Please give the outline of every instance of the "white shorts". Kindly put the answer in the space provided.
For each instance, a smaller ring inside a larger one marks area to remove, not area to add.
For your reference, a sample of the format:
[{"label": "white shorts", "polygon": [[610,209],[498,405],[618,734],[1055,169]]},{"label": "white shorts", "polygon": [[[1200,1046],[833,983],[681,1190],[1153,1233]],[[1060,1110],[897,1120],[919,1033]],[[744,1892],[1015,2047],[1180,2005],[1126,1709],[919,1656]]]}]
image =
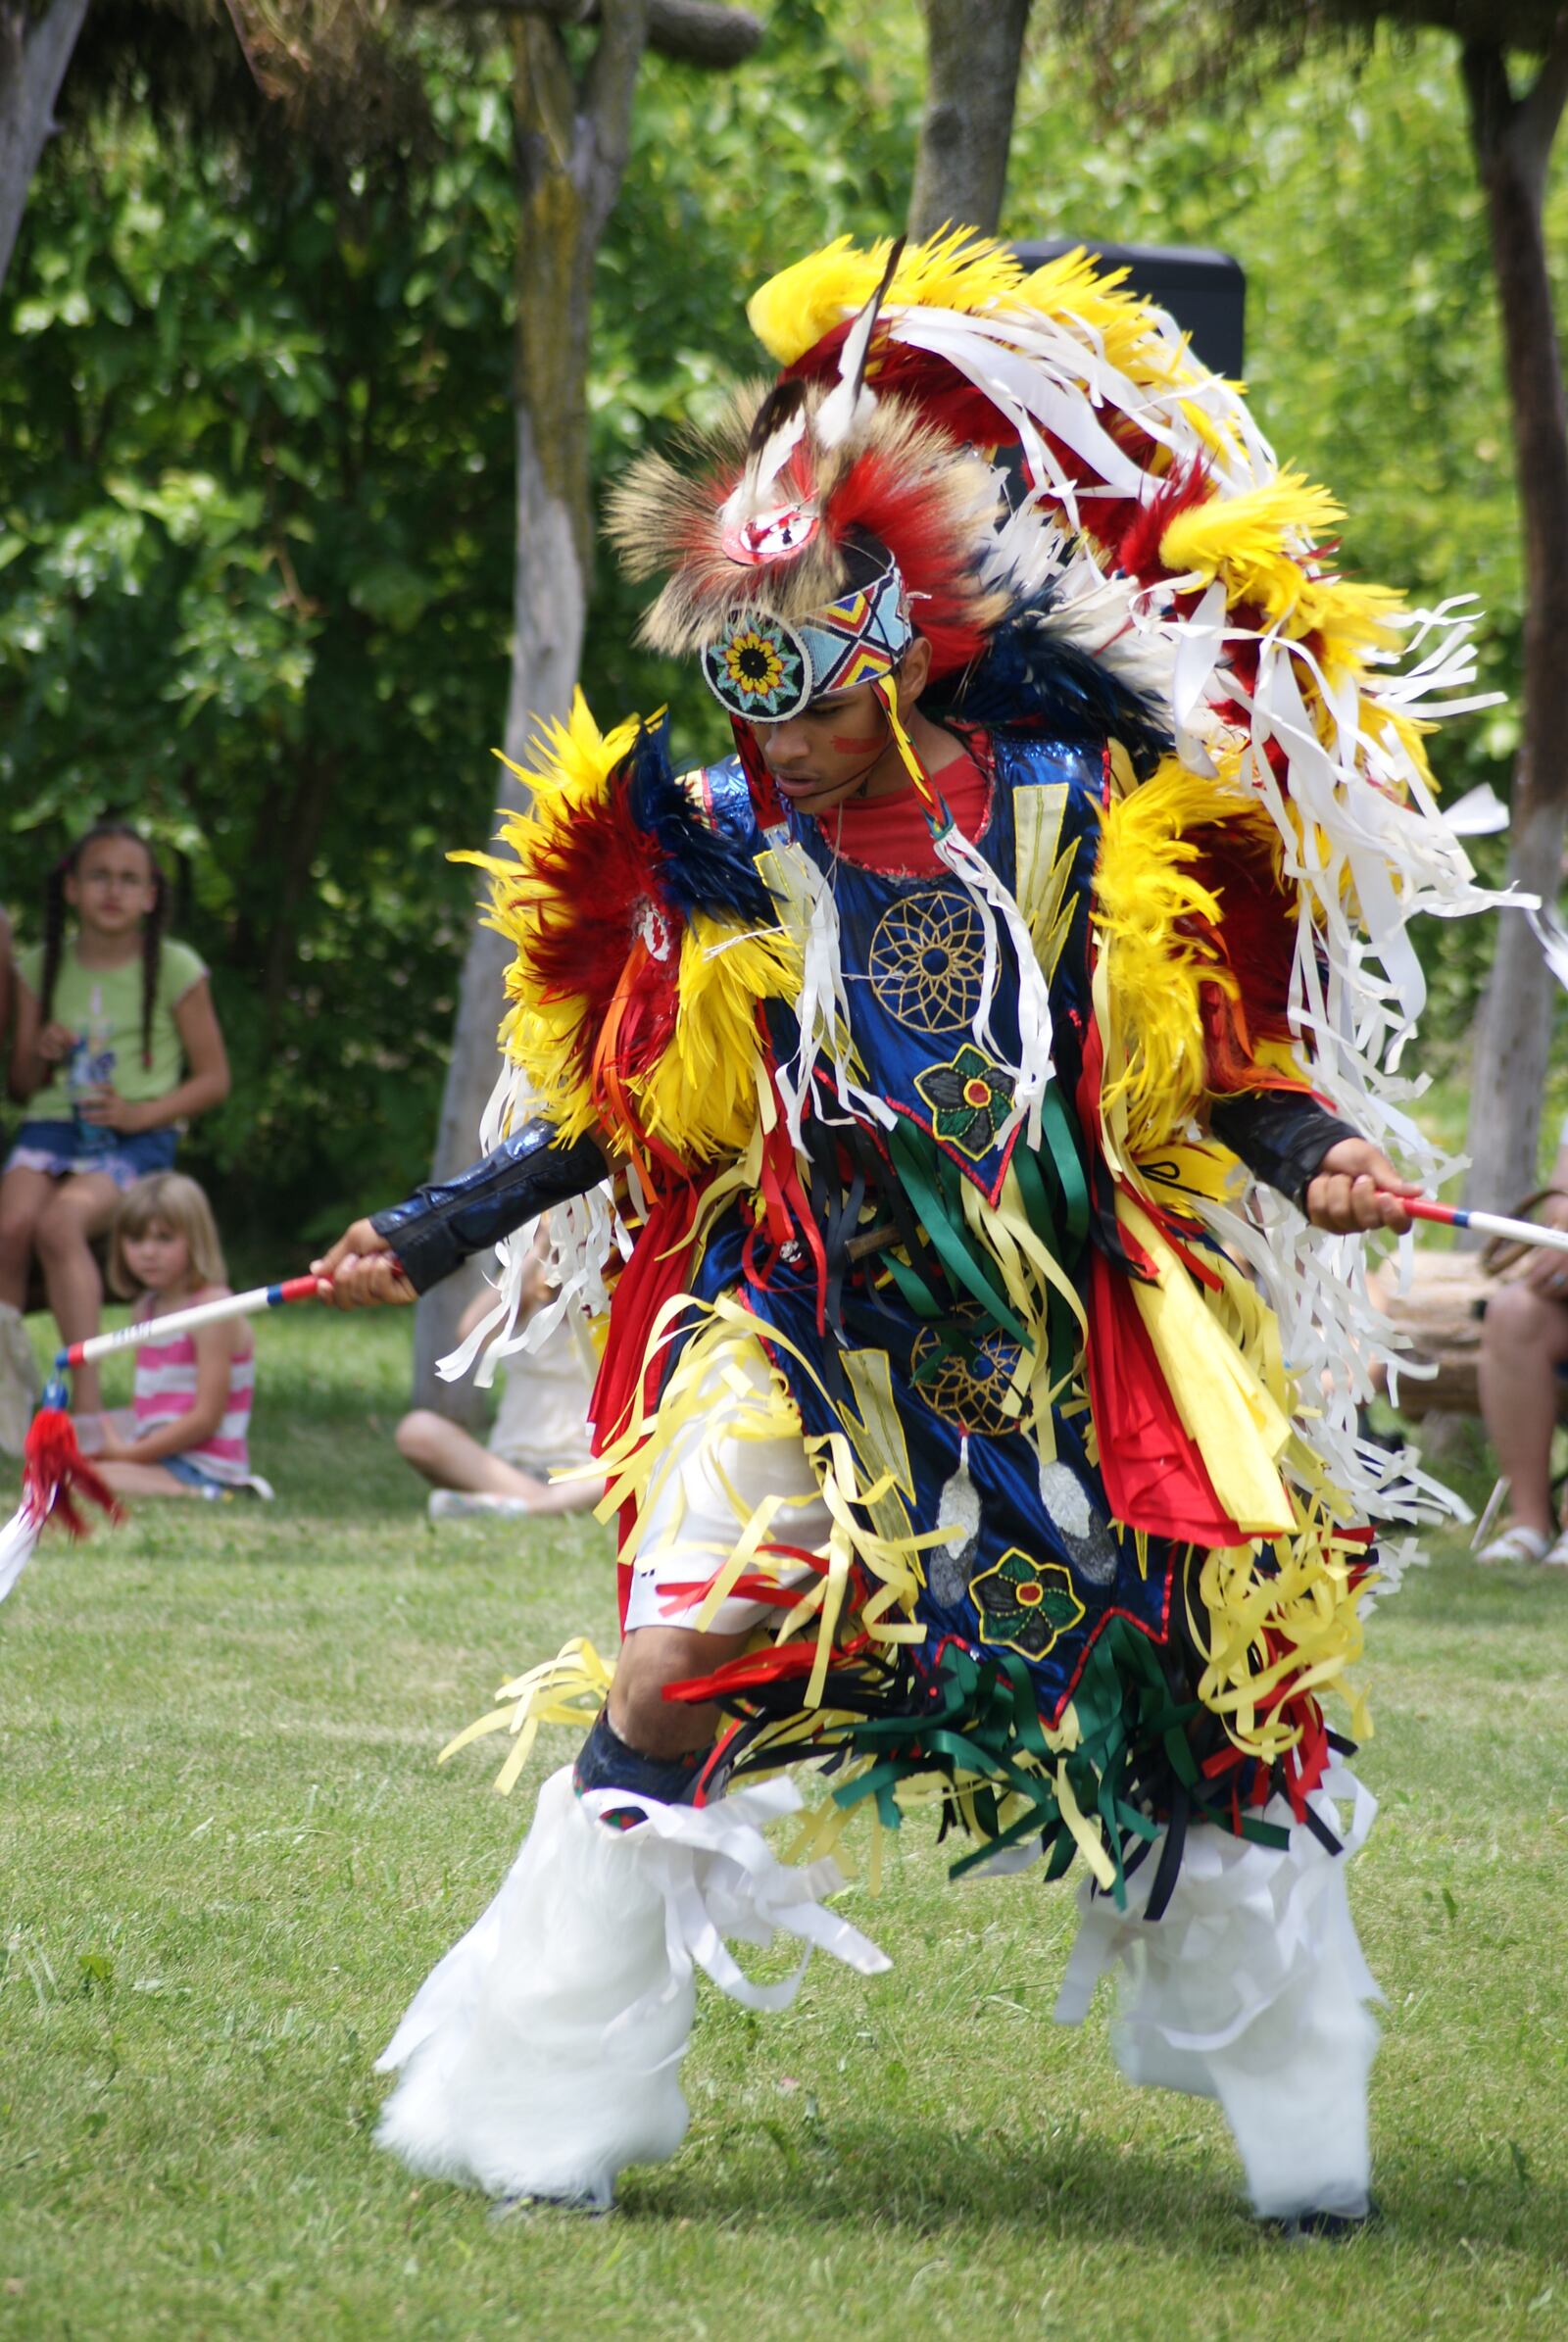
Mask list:
[{"label": "white shorts", "polygon": [[[759,1342],[748,1342],[728,1350],[727,1367],[714,1371],[702,1388],[706,1404],[680,1428],[656,1472],[639,1526],[624,1632],[655,1625],[696,1628],[706,1587],[734,1549],[759,1504],[770,1494],[781,1499],[763,1540],[825,1555],[832,1524],[799,1433],[782,1436],[777,1430],[772,1370]],[[727,1595],[705,1625],[707,1632],[738,1635],[783,1618],[783,1606],[745,1595]],[[752,1559],[746,1571],[798,1594],[818,1575],[808,1564],[763,1552]],[[737,1370],[747,1389],[737,1391],[727,1376]]]}]

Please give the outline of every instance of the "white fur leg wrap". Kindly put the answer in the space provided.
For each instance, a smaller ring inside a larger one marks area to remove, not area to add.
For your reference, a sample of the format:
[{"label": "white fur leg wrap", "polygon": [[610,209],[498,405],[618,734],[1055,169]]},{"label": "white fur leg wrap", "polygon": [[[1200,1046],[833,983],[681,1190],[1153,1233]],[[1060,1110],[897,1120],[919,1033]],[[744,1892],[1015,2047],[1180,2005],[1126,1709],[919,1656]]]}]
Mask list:
[{"label": "white fur leg wrap", "polygon": [[[620,2168],[672,2155],[688,2124],[678,2074],[695,2012],[695,1966],[751,2008],[779,2008],[793,1998],[813,1944],[866,1974],[888,1968],[884,1954],[819,1901],[841,1882],[831,1862],[795,1870],[774,1860],[760,1825],[799,1807],[799,1795],[787,1781],[739,1792],[700,1811],[636,1797],[646,1821],[623,1832],[599,1818],[629,1803],[627,1791],[598,1790],[579,1800],[566,1768],[543,1784],[532,1828],[495,1901],[425,1980],[377,2067],[402,2075],[383,2112],[377,2139],[416,2171],[490,2191],[610,2203]],[[751,1984],[726,1949],[725,1934],[763,1944],[778,1930],[803,1938],[806,1948],[795,1974],[770,1987]]]},{"label": "white fur leg wrap", "polygon": [[[1305,1828],[1296,1827],[1285,1851],[1252,1845],[1206,1827],[1190,1833],[1175,1892],[1162,1919],[1152,1925],[1141,1916],[1158,1860],[1155,1847],[1130,1887],[1125,1913],[1098,1891],[1080,1890],[1080,1927],[1055,2013],[1062,2023],[1081,2022],[1098,1978],[1119,1962],[1123,1972],[1111,2038],[1114,2057],[1130,2080],[1214,2097],[1221,2103],[1242,2155],[1253,2208],[1261,2218],[1289,2218],[1317,2209],[1357,2218],[1368,2205],[1367,2081],[1378,2029],[1364,2003],[1382,1998],[1360,1952],[1346,1893],[1347,1857],[1365,1840],[1376,1802],[1348,1770],[1336,1767],[1312,1803],[1339,1836],[1334,1797],[1353,1799],[1353,1819],[1341,1855],[1331,1855]],[[1267,1819],[1290,1820],[1276,1803]]]}]

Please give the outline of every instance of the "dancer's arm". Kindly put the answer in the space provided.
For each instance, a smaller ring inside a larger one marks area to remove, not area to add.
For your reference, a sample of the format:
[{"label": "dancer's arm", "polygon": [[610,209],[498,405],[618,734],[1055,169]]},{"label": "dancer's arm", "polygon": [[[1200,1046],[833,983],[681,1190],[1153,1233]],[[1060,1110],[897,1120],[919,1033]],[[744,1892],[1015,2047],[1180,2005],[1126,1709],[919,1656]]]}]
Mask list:
[{"label": "dancer's arm", "polygon": [[331,1284],[322,1296],[341,1306],[412,1300],[447,1276],[471,1254],[487,1248],[550,1206],[583,1194],[607,1177],[604,1153],[590,1137],[563,1146],[551,1124],[535,1119],[505,1141],[494,1152],[446,1181],[426,1183],[405,1201],[354,1223],[321,1260],[313,1263],[313,1273]]},{"label": "dancer's arm", "polygon": [[1276,1188],[1301,1208],[1312,1225],[1335,1234],[1385,1228],[1400,1234],[1411,1224],[1397,1197],[1421,1193],[1418,1184],[1403,1180],[1383,1152],[1305,1092],[1275,1090],[1239,1093],[1213,1102],[1209,1120],[1215,1136],[1244,1161],[1256,1178]]}]

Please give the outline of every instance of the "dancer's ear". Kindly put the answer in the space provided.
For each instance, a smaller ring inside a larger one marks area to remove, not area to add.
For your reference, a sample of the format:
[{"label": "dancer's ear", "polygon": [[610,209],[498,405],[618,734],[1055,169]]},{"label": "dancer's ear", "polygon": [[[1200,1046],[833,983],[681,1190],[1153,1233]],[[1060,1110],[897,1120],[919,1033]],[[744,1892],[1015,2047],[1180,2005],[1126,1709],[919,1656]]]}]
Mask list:
[{"label": "dancer's ear", "polygon": [[932,654],[930,643],[917,633],[911,640],[896,669],[900,713],[905,720],[918,704],[930,679]]}]

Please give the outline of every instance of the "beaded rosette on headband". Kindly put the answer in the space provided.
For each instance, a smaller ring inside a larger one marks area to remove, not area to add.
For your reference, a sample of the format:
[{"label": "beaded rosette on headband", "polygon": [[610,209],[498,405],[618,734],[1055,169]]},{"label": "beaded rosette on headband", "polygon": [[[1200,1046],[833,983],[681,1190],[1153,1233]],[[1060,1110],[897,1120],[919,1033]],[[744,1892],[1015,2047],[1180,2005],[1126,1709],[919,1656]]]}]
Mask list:
[{"label": "beaded rosette on headband", "polygon": [[754,605],[736,604],[726,614],[722,631],[701,651],[701,669],[709,688],[730,715],[750,723],[777,723],[794,716],[821,695],[875,681],[892,673],[914,636],[906,592],[897,564],[890,560],[878,579],[834,598],[797,627]]}]

